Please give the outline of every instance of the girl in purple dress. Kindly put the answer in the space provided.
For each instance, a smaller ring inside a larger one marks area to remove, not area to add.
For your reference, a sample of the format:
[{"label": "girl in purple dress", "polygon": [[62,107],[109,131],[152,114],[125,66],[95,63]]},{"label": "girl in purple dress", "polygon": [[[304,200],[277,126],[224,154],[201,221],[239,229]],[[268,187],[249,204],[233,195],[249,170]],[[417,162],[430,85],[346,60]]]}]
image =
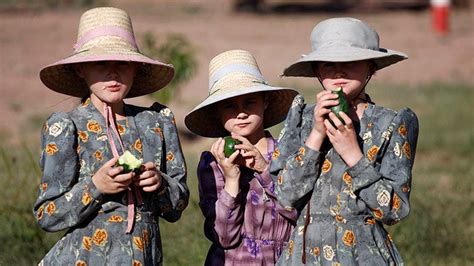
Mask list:
[{"label": "girl in purple dress", "polygon": [[[281,122],[285,117],[296,91],[290,89],[269,86],[263,78],[254,57],[248,51],[232,50],[221,53],[210,61],[209,96],[185,117],[185,125],[193,132],[204,137],[217,138],[210,150],[202,153],[197,172],[199,182],[200,206],[205,218],[205,234],[213,242],[204,265],[274,265],[286,245],[296,220],[297,211],[287,211],[279,205],[275,197],[273,183],[268,170],[272,155],[276,144],[274,138],[265,129]],[[229,135],[242,143],[235,146],[236,151],[227,158],[224,154],[224,137]]]}]

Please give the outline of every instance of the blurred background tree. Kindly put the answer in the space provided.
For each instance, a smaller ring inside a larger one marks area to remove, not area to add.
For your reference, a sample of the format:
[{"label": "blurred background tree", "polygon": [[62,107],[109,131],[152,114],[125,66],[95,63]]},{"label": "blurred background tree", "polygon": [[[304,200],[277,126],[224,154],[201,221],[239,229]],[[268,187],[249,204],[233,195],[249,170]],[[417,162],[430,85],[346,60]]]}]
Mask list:
[{"label": "blurred background tree", "polygon": [[198,66],[194,49],[190,42],[183,36],[178,34],[171,34],[167,36],[165,41],[162,45],[158,46],[155,36],[151,32],[147,32],[143,38],[142,53],[152,58],[157,59],[163,62],[172,64],[175,69],[175,75],[171,82],[163,89],[152,94],[152,97],[159,102],[163,104],[169,103],[174,96],[178,94],[178,90],[184,83],[192,78],[196,71]]}]

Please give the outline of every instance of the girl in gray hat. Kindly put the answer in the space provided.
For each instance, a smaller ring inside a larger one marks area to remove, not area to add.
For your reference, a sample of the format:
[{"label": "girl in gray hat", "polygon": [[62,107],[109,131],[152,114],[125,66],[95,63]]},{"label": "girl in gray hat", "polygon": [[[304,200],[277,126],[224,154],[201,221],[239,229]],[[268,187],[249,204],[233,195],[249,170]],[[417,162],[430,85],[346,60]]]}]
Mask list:
[{"label": "girl in gray hat", "polygon": [[[418,135],[418,121],[416,115],[407,107],[398,112],[376,105],[365,92],[365,88],[375,71],[407,58],[403,53],[379,47],[379,35],[364,22],[353,18],[332,18],[317,24],[311,34],[312,52],[302,58],[283,71],[285,76],[317,77],[324,90],[316,94],[316,104],[306,104],[301,96],[296,97],[291,107],[279,140],[278,153],[274,153],[271,170],[276,185],[275,192],[281,204],[288,209],[296,209],[301,213],[287,248],[280,257],[279,265],[299,265],[303,263],[322,265],[386,265],[403,264],[402,259],[389,234],[385,231],[384,225],[393,225],[407,216],[410,208],[409,200],[412,172]],[[347,113],[339,112],[340,119],[330,109],[341,102],[332,90],[342,89],[349,106]]]},{"label": "girl in gray hat", "polygon": [[[286,245],[296,220],[296,210],[285,210],[277,201],[273,192],[273,183],[268,168],[276,142],[266,129],[283,121],[294,96],[298,93],[291,89],[270,86],[265,82],[255,59],[247,50],[231,50],[221,53],[212,59],[209,66],[209,96],[185,117],[185,124],[193,132],[204,137],[217,138],[210,150],[202,153],[197,172],[199,184],[200,207],[205,217],[205,234],[213,242],[206,259],[205,265],[274,265]],[[223,137],[231,135],[242,143],[235,146],[236,151],[227,153],[226,159]]]}]

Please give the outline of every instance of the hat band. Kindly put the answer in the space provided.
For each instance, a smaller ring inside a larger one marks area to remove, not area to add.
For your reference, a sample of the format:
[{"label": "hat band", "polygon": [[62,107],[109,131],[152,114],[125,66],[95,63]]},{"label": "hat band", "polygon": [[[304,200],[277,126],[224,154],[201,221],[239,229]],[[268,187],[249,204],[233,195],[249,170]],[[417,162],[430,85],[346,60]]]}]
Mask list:
[{"label": "hat band", "polygon": [[101,27],[97,27],[80,37],[74,46],[74,52],[78,52],[83,45],[88,42],[98,37],[105,36],[116,36],[121,38],[125,40],[134,47],[138,47],[137,46],[133,32],[124,29],[119,27],[113,26],[105,26]]},{"label": "hat band", "polygon": [[262,81],[262,83],[266,83],[260,71],[256,67],[243,64],[232,64],[221,68],[212,75],[209,80],[209,91],[211,95],[212,93],[212,89],[217,82],[223,77],[232,73],[244,73],[249,74],[254,76],[258,79]]}]

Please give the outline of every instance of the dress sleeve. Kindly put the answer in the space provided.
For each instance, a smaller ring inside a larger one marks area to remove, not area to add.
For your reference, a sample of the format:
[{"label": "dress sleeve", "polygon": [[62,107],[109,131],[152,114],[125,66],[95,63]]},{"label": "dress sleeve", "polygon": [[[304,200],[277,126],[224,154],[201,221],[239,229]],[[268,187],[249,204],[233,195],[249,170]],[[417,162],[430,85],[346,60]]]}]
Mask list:
[{"label": "dress sleeve", "polygon": [[160,172],[163,178],[162,181],[163,183],[157,191],[158,208],[160,212],[159,216],[170,222],[175,222],[180,218],[183,210],[187,207],[189,199],[189,190],[187,186],[187,176],[185,159],[183,154],[174,116],[170,109],[157,104],[154,104],[152,108],[159,112],[162,120],[161,122],[163,129],[163,138],[164,140],[162,160]]},{"label": "dress sleeve", "polygon": [[304,98],[298,94],[294,100],[287,116],[283,130],[281,131],[277,146],[273,154],[270,168],[270,172],[275,184],[275,193],[281,205],[286,208],[295,208],[300,210],[306,205],[306,198],[312,191],[319,173],[320,160],[322,155],[319,151],[313,150],[305,145],[307,134],[304,130],[305,128],[310,130],[312,126],[312,117],[313,107],[307,107],[304,103]]},{"label": "dress sleeve", "polygon": [[207,238],[213,242],[218,242],[218,237],[214,229],[215,219],[216,219],[215,206],[217,199],[218,192],[223,188],[217,182],[215,177],[213,168],[211,167],[212,157],[211,152],[203,152],[200,159],[197,170],[198,183],[199,195],[199,205],[203,215],[205,218],[204,227],[204,231]]},{"label": "dress sleeve", "polygon": [[370,158],[373,158],[372,148],[368,150],[367,155],[363,158],[354,166],[347,171],[352,179],[352,187],[353,191],[359,198],[363,200],[376,219],[388,225],[394,224],[408,215],[410,209],[409,198],[412,175],[412,170],[414,161],[419,129],[418,120],[415,113],[406,107],[400,111],[393,120],[390,129],[392,132],[387,147],[381,157],[380,162],[372,163]]},{"label": "dress sleeve", "polygon": [[219,243],[224,248],[230,248],[234,247],[240,243],[240,239],[244,215],[244,208],[241,204],[242,196],[240,192],[236,197],[233,197],[224,190],[224,179],[212,154],[208,152],[204,152],[199,163],[197,172],[199,184],[200,207],[205,218],[205,233],[208,238],[215,243]]},{"label": "dress sleeve", "polygon": [[66,113],[55,113],[51,115],[43,126],[41,143],[41,154],[40,165],[42,172],[41,182],[39,188],[39,194],[34,206],[34,215],[39,225],[46,231],[58,231],[76,226],[96,213],[100,208],[100,202],[103,196],[94,185],[90,176],[78,181],[80,164],[77,152],[77,145],[76,129],[73,122]]}]

